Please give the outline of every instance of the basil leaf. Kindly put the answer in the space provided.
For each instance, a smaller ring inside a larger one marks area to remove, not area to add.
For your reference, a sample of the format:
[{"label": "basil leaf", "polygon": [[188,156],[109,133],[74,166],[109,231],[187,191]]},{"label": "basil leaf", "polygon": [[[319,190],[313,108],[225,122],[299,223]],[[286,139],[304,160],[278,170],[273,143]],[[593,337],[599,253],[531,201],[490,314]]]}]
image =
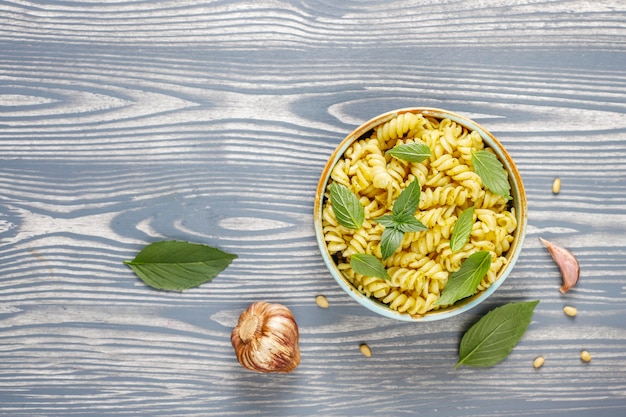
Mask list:
[{"label": "basil leaf", "polygon": [[394,228],[402,232],[418,232],[423,231],[429,229],[424,224],[413,215],[404,214],[399,216],[389,215],[385,215],[378,218],[374,220],[386,228]]},{"label": "basil leaf", "polygon": [[479,176],[486,187],[495,194],[500,195],[508,200],[513,199],[510,195],[510,185],[507,174],[502,164],[498,159],[496,155],[491,152],[483,150],[472,153],[472,163],[475,171]]},{"label": "basil leaf", "polygon": [[384,215],[374,220],[375,221],[385,227],[391,227],[393,228],[397,226],[397,222],[395,216],[389,215]]},{"label": "basil leaf", "polygon": [[536,301],[512,303],[496,308],[485,315],[465,333],[460,343],[459,354],[459,360],[455,366],[455,369],[461,365],[480,367],[493,366],[507,357],[524,334],[531,321],[535,307],[540,301]]},{"label": "basil leaf", "polygon": [[392,210],[392,214],[397,217],[407,214],[410,215],[414,215],[418,207],[421,193],[421,188],[418,180],[416,177],[400,194],[394,203]]},{"label": "basil leaf", "polygon": [[381,252],[383,259],[389,258],[398,248],[401,244],[403,240],[404,236],[404,232],[392,227],[388,227],[383,230],[381,241]]},{"label": "basil leaf", "polygon": [[471,206],[463,211],[455,223],[450,241],[450,247],[453,253],[462,249],[468,241],[473,227],[473,222],[474,206]]},{"label": "basil leaf", "polygon": [[208,246],[179,241],[163,241],[150,244],[140,251],[132,261],[124,261],[144,283],[156,289],[180,291],[198,286],[213,279],[216,275],[227,267],[236,256]]},{"label": "basil leaf", "polygon": [[383,264],[374,255],[368,254],[355,253],[351,256],[350,263],[351,266],[354,271],[360,274],[371,277],[376,277],[387,280],[391,279]]},{"label": "basil leaf", "polygon": [[491,265],[491,253],[487,251],[479,251],[469,256],[461,265],[460,269],[450,274],[445,287],[441,294],[440,298],[436,301],[435,305],[450,305],[463,298],[470,296],[474,294],[483,277],[485,276]]},{"label": "basil leaf", "polygon": [[339,224],[350,229],[360,229],[365,217],[364,209],[356,195],[348,188],[338,183],[333,183],[329,186],[330,194],[330,198],[334,213]]},{"label": "basil leaf", "polygon": [[395,228],[401,231],[406,233],[413,232],[419,232],[423,231],[428,230],[428,227],[426,226],[418,219],[413,215],[404,214],[406,215],[394,217],[396,224]]},{"label": "basil leaf", "polygon": [[391,149],[386,152],[396,158],[407,161],[417,163],[421,162],[427,159],[431,156],[431,152],[429,148],[426,144],[422,143],[410,143],[398,145]]}]

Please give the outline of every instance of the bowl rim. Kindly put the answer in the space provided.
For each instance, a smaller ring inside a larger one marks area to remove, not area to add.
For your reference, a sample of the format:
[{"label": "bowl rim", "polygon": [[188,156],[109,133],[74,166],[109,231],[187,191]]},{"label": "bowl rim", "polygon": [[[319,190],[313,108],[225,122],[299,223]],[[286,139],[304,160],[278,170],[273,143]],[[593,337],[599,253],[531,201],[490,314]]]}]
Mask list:
[{"label": "bowl rim", "polygon": [[[339,144],[328,159],[320,177],[316,190],[314,205],[314,226],[317,243],[323,259],[333,278],[346,293],[361,305],[373,312],[385,317],[403,321],[418,322],[434,321],[452,317],[467,311],[481,303],[500,287],[513,269],[520,255],[525,237],[528,218],[528,210],[525,190],[520,173],[508,152],[499,140],[478,123],[452,111],[437,108],[423,107],[405,107],[386,112],[374,117],[363,123],[347,135]],[[351,144],[376,127],[404,113],[412,113],[440,119],[447,118],[479,133],[486,145],[494,151],[508,172],[511,185],[511,195],[513,199],[518,225],[511,247],[505,256],[508,260],[506,267],[499,273],[499,277],[485,290],[461,300],[449,307],[427,312],[423,315],[413,315],[392,310],[384,304],[361,293],[345,278],[332,259],[324,239],[322,224],[322,206],[327,185],[333,168]]]}]

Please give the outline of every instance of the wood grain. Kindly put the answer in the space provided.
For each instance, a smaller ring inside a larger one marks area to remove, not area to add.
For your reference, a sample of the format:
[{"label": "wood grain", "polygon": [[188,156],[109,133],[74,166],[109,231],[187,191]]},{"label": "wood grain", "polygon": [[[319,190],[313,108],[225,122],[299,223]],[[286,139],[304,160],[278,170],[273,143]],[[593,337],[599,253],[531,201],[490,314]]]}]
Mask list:
[{"label": "wood grain", "polygon": [[[0,9],[0,416],[192,416],[417,415],[472,416],[623,416],[626,410],[626,123],[626,6],[620,0],[574,1],[487,0],[483,1],[171,1],[107,2],[3,1]],[[316,244],[312,221],[313,198],[319,176],[334,147],[357,125],[381,112],[408,106],[443,107],[475,119],[504,143],[522,172],[529,201],[529,227],[524,249],[515,270],[490,300],[468,313],[443,322],[407,325],[372,315],[342,292],[325,268]],[[230,332],[240,312],[254,299],[281,302],[293,310],[301,330],[302,364],[290,375],[259,375],[240,368],[230,345]],[[179,294],[147,289],[123,263],[150,241],[176,238],[213,245],[238,255],[233,264],[210,283]],[[505,361],[488,369],[454,368],[460,335],[485,312],[508,301],[541,299],[528,332]],[[582,265],[580,285],[564,296],[558,292],[561,276],[537,237],[541,236],[572,249]],[[319,293],[328,297],[330,309],[319,309],[314,300]],[[550,187],[555,176],[562,179],[561,193],[553,195]],[[562,314],[564,304],[579,308],[575,319]],[[582,348],[594,355],[589,365],[579,361]],[[367,359],[358,350],[365,341],[374,354]],[[540,354],[547,360],[539,371],[531,363]]]}]

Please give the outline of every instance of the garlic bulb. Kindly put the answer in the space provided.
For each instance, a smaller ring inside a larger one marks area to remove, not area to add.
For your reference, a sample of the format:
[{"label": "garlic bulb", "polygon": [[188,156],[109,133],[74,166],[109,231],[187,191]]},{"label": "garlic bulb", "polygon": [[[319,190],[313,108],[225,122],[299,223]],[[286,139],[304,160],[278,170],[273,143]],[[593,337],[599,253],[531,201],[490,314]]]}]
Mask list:
[{"label": "garlic bulb", "polygon": [[240,315],[238,324],[231,333],[231,342],[234,348],[239,363],[244,367],[251,370],[262,372],[274,372],[287,373],[293,371],[298,365],[300,361],[299,342],[299,333],[297,324],[293,315],[289,309],[281,304],[262,302],[254,302]]}]

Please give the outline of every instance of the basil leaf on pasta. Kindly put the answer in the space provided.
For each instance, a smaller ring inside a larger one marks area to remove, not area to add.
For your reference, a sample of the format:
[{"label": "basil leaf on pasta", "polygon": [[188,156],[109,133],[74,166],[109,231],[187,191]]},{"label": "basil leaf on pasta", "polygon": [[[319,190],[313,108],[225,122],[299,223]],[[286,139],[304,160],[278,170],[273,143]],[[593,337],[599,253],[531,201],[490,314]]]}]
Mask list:
[{"label": "basil leaf on pasta", "polygon": [[378,218],[374,220],[386,228],[393,228],[405,233],[412,232],[418,232],[423,231],[429,229],[422,222],[413,215],[403,214],[399,216],[389,215],[385,215]]},{"label": "basil leaf on pasta", "polygon": [[478,150],[480,151],[473,152],[471,160],[475,171],[481,179],[483,183],[490,191],[503,197],[509,200],[513,199],[510,195],[510,185],[507,173],[502,164],[494,153],[484,150]]},{"label": "basil leaf on pasta", "polygon": [[124,261],[144,283],[154,288],[164,290],[174,290],[179,291],[198,286],[213,279],[216,275],[227,267],[236,256],[208,246],[179,241],[163,241],[150,244],[140,251],[132,261]]},{"label": "basil leaf on pasta", "polygon": [[436,301],[435,305],[450,305],[463,298],[473,295],[481,281],[489,270],[492,261],[490,252],[486,251],[479,251],[469,256],[461,265],[460,269],[450,274],[445,287],[441,294],[440,298]]},{"label": "basil leaf on pasta", "polygon": [[461,365],[480,367],[493,366],[507,357],[524,334],[531,321],[536,306],[540,300],[535,301],[510,303],[496,308],[485,315],[466,332],[462,338],[459,349],[459,360],[455,366],[455,369]]},{"label": "basil leaf on pasta", "polygon": [[426,226],[418,219],[413,215],[404,214],[406,215],[398,216],[394,217],[396,223],[395,228],[401,231],[406,233],[415,232],[419,232],[423,231],[428,230],[428,227]]},{"label": "basil leaf on pasta", "polygon": [[462,249],[468,241],[473,227],[473,222],[474,206],[471,206],[463,211],[455,223],[450,240],[450,248],[452,252],[456,252]]},{"label": "basil leaf on pasta", "polygon": [[397,217],[407,214],[414,215],[417,210],[419,203],[421,191],[421,187],[417,178],[415,178],[399,195],[392,207],[392,214]]},{"label": "basil leaf on pasta", "polygon": [[385,227],[392,227],[392,228],[397,226],[397,222],[395,216],[389,215],[384,215],[374,220],[375,221]]},{"label": "basil leaf on pasta", "polygon": [[411,143],[398,145],[386,152],[396,158],[410,162],[418,163],[423,161],[427,159],[431,156],[431,152],[429,148],[425,143]]},{"label": "basil leaf on pasta", "polygon": [[339,224],[350,229],[358,229],[362,226],[365,216],[364,209],[356,195],[348,188],[338,183],[334,182],[329,187],[331,204],[332,204],[334,214]]},{"label": "basil leaf on pasta", "polygon": [[391,279],[387,271],[384,266],[380,261],[380,260],[373,255],[369,254],[356,253],[351,256],[350,265],[354,271],[364,276],[375,277],[387,280]]},{"label": "basil leaf on pasta", "polygon": [[383,260],[388,258],[395,253],[395,252],[401,244],[403,240],[404,236],[404,232],[392,227],[388,227],[383,230],[381,241],[381,252]]}]

